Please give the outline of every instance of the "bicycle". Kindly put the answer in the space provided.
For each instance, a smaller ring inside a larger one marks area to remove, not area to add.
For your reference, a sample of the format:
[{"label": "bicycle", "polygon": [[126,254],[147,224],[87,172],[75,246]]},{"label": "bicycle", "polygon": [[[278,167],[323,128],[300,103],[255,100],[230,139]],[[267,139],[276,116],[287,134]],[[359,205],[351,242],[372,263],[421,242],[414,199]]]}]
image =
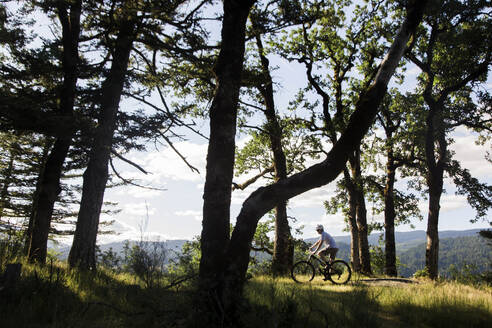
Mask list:
[{"label": "bicycle", "polygon": [[[291,276],[293,280],[299,283],[306,283],[312,281],[317,271],[323,276],[325,281],[328,280],[335,284],[345,284],[350,280],[352,272],[350,266],[344,261],[339,259],[332,262],[331,263],[323,261],[318,255],[310,254],[307,260],[303,260],[299,261],[292,266],[291,272]],[[318,262],[312,263],[313,258]]]}]

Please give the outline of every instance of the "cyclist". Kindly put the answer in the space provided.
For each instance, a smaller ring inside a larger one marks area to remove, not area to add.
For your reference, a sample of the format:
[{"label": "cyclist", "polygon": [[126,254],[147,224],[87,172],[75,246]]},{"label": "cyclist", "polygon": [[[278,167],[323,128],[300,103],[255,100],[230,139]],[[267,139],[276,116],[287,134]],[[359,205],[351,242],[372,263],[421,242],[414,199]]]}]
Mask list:
[{"label": "cyclist", "polygon": [[329,263],[335,260],[335,257],[338,251],[338,249],[335,241],[330,234],[324,231],[323,225],[317,225],[316,230],[320,235],[319,240],[314,243],[310,248],[313,254],[319,255],[323,261],[328,262],[325,257],[328,253],[329,257]]}]

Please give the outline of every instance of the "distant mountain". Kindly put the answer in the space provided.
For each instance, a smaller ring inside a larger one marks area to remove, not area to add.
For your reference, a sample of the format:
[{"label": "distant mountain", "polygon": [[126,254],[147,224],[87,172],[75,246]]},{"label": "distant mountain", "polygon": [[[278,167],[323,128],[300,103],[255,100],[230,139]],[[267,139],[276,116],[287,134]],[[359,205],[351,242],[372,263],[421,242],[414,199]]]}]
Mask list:
[{"label": "distant mountain", "polygon": [[[471,229],[473,230],[455,231],[440,231],[440,254],[439,265],[441,274],[445,274],[448,271],[451,264],[460,265],[465,262],[474,264],[479,270],[484,271],[488,264],[492,262],[492,253],[478,233],[482,229]],[[426,235],[425,231],[418,230],[407,232],[396,232],[395,236],[396,242],[397,255],[401,261],[405,266],[401,268],[399,274],[406,277],[410,276],[416,271],[424,268]],[[350,236],[333,236],[340,250],[336,256],[347,261],[348,261],[350,256]],[[138,241],[134,239],[126,239],[106,243],[102,243],[98,245],[102,252],[112,249],[116,253],[122,254],[124,245],[128,240],[132,245]],[[188,240],[179,240],[151,241],[164,244],[164,248],[170,251],[168,256],[171,258],[181,251],[182,247]],[[68,256],[70,246],[65,244],[61,244],[58,246],[51,246],[60,254],[59,258],[65,260]],[[378,244],[381,233],[374,233],[369,236],[369,242],[372,246]],[[268,258],[268,254],[259,254],[255,252],[253,255],[261,259]],[[318,238],[311,238],[304,240],[309,243],[314,243]]]},{"label": "distant mountain", "polygon": [[[414,247],[422,242],[426,242],[426,232],[422,230],[414,230],[416,231],[400,232],[395,232],[395,239],[397,246],[397,251],[402,251]],[[469,236],[477,236],[478,232],[483,229],[473,229],[460,231],[451,230],[439,231],[439,239],[450,238],[462,237]],[[368,236],[368,240],[370,245],[378,245],[380,237],[385,233],[373,233]],[[344,236],[333,236],[333,237],[337,243],[342,242],[350,245],[350,235]],[[305,241],[313,244],[317,239],[316,238],[310,238]]]},{"label": "distant mountain", "polygon": [[[102,253],[110,249],[114,252],[122,255],[125,243],[128,242],[132,245],[136,244],[139,241],[135,240],[122,240],[98,245]],[[163,244],[165,249],[169,252],[169,256],[172,257],[177,253],[181,252],[182,247],[187,240],[167,240],[165,241],[150,241],[150,243],[156,243]],[[59,253],[58,257],[62,260],[67,260],[70,249],[70,246],[65,245],[59,248],[53,248],[58,253]]]},{"label": "distant mountain", "polygon": [[[438,264],[440,275],[445,276],[449,276],[449,271],[452,266],[462,269],[467,265],[469,270],[477,273],[491,270],[492,256],[491,247],[487,245],[485,240],[481,236],[466,236],[440,239],[439,248],[439,260]],[[400,275],[407,277],[413,275],[416,271],[424,268],[425,264],[425,257],[426,243],[423,242],[418,245],[398,254],[399,259],[404,266],[400,270]]]}]

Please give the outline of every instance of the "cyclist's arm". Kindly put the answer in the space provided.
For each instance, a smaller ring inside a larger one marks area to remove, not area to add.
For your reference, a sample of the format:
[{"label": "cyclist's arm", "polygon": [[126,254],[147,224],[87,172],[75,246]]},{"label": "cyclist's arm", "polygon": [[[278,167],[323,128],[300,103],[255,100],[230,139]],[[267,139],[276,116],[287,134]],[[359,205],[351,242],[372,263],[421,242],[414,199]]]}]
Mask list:
[{"label": "cyclist's arm", "polygon": [[310,251],[311,250],[316,247],[316,249],[312,252],[315,253],[316,253],[320,247],[321,245],[321,239],[319,240],[314,244],[310,247]]}]

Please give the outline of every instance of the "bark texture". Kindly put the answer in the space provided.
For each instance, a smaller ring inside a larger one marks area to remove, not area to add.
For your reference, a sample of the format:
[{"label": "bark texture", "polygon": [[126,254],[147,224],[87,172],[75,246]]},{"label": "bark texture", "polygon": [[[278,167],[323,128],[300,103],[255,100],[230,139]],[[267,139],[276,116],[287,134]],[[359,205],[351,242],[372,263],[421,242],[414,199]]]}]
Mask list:
[{"label": "bark texture", "polygon": [[385,206],[384,212],[385,224],[384,226],[385,230],[385,274],[389,276],[397,276],[396,259],[395,232],[395,221],[396,215],[395,210],[394,195],[395,171],[395,167],[393,150],[390,146],[387,151],[386,178],[386,182],[383,194]]},{"label": "bark texture", "polygon": [[365,196],[361,170],[360,155],[360,149],[358,148],[351,157],[349,161],[350,161],[352,168],[352,180],[354,191],[353,189],[356,208],[356,222],[358,233],[359,258],[361,266],[361,271],[366,274],[372,274],[368,236],[367,211],[365,201]]},{"label": "bark texture", "polygon": [[203,197],[204,201],[201,240],[201,257],[199,273],[199,279],[200,289],[207,294],[212,294],[213,299],[218,299],[222,285],[226,251],[229,242],[230,232],[230,205],[235,149],[235,142],[237,111],[240,84],[244,58],[246,21],[254,1],[224,0],[224,11],[221,48],[214,70],[217,85],[210,110],[210,134],[207,157],[206,177]]},{"label": "bark texture", "polygon": [[[438,276],[438,264],[439,242],[438,229],[440,205],[440,200],[443,189],[443,179],[447,153],[447,145],[442,118],[442,104],[435,102],[426,96],[429,107],[429,112],[426,120],[425,151],[426,157],[427,175],[426,179],[429,190],[429,199],[427,233],[426,256],[426,268],[431,279],[436,279]],[[435,147],[436,141],[438,145],[437,156]]]},{"label": "bark texture", "polygon": [[347,217],[347,219],[350,231],[351,240],[350,251],[351,261],[352,267],[355,272],[360,272],[362,268],[359,253],[359,235],[356,218],[357,214],[357,203],[356,199],[355,190],[348,170],[345,166],[344,171],[344,177],[347,188],[349,203],[349,211]]},{"label": "bark texture", "polygon": [[93,145],[90,152],[88,165],[83,175],[83,186],[81,204],[76,226],[75,234],[68,260],[71,267],[79,267],[83,269],[95,269],[95,247],[101,209],[108,176],[108,167],[114,132],[116,128],[118,108],[126,76],[130,53],[137,33],[138,20],[135,13],[128,13],[122,20],[115,45],[113,59],[109,74],[102,87],[100,114],[94,136]]},{"label": "bark texture", "polygon": [[350,119],[347,128],[329,153],[324,161],[292,176],[265,187],[261,187],[251,194],[243,204],[227,250],[227,262],[222,297],[225,313],[234,313],[241,296],[249,259],[250,246],[252,241],[258,220],[280,201],[284,201],[309,190],[326,184],[334,180],[344,168],[349,154],[358,148],[362,139],[373,122],[379,106],[386,92],[388,83],[396,68],[406,48],[406,44],[417,27],[421,20],[426,1],[420,1],[409,4],[407,17],[400,29],[387,55],[381,64],[374,81],[364,94],[362,94]]},{"label": "bark texture", "polygon": [[[257,22],[253,18],[251,19],[255,32],[256,42],[261,63],[262,73],[261,71],[262,78],[258,87],[264,101],[265,110],[264,112],[267,122],[266,130],[269,134],[270,144],[273,155],[273,163],[276,182],[281,180],[287,178],[287,168],[286,157],[282,145],[282,139],[283,133],[276,113],[274,100],[273,81],[270,73],[269,62],[268,58],[264,54],[264,50],[261,38],[259,34]],[[287,207],[287,201],[282,201],[277,204],[275,208],[275,233],[273,254],[272,261],[272,271],[274,275],[288,275],[293,262],[294,249],[290,226],[288,222]]]},{"label": "bark texture", "polygon": [[[57,138],[43,167],[35,192],[36,200],[33,204],[32,223],[28,243],[28,257],[31,262],[45,263],[47,251],[48,236],[55,202],[58,196],[61,191],[60,182],[64,163],[72,141],[72,136],[69,134]],[[79,59],[78,48],[80,29],[81,1],[76,1],[69,5],[64,2],[60,2],[57,9],[57,13],[62,27],[62,43],[63,47],[62,60],[62,65],[64,73],[63,83],[59,97],[60,101],[59,110],[60,114],[70,118],[72,117],[76,94],[76,87],[78,76],[78,63]]]}]

